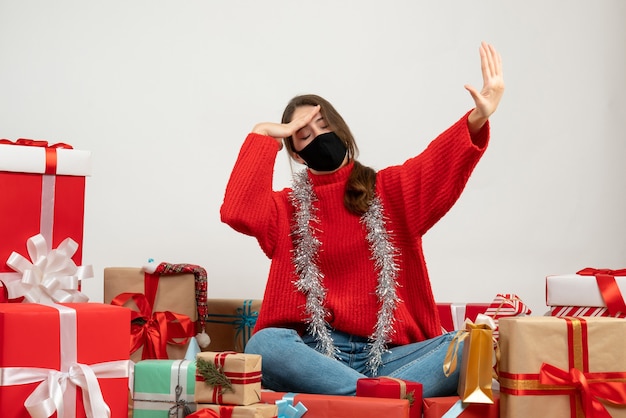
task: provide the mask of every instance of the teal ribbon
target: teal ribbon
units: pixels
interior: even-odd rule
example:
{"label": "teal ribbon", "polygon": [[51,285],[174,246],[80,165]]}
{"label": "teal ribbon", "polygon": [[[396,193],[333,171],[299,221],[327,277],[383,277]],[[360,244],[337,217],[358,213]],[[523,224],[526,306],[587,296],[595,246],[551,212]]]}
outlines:
{"label": "teal ribbon", "polygon": [[[252,306],[253,300],[244,300],[242,307],[237,307],[235,315],[221,314],[214,314],[208,313],[206,321],[208,323],[214,323],[232,325],[235,327],[236,331],[235,336],[235,340],[242,339],[242,351],[245,347],[252,334],[254,328],[258,317],[258,311],[252,311]],[[210,319],[211,318],[233,318],[230,321],[226,320]]]}
{"label": "teal ribbon", "polygon": [[275,402],[278,408],[278,413],[277,418],[299,418],[303,416],[308,410],[300,401],[296,406],[293,405],[296,394],[294,393],[288,393],[283,396],[283,398]]}
{"label": "teal ribbon", "polygon": [[468,405],[463,403],[460,399],[441,417],[444,418],[457,418],[465,409]]}

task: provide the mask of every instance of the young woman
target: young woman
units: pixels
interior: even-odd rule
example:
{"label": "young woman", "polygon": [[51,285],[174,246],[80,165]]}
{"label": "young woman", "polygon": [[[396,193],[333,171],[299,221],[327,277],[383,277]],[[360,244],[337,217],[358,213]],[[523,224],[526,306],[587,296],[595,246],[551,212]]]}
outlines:
{"label": "young woman", "polygon": [[[319,96],[309,95],[294,97],[286,107],[281,123],[258,123],[246,138],[228,183],[221,211],[222,221],[238,231],[255,237],[266,255],[272,260],[261,311],[252,337],[245,351],[263,356],[263,385],[277,391],[353,395],[359,377],[389,376],[423,383],[425,397],[449,395],[456,391],[458,376],[454,374],[446,378],[442,370],[444,357],[452,335],[442,333],[422,250],[422,236],[453,206],[486,148],[489,138],[489,117],[496,109],[504,91],[500,56],[491,44],[481,43],[480,50],[483,85],[481,92],[466,84],[476,106],[439,136],[420,154],[401,165],[389,167],[377,172],[357,162],[357,146],[348,126],[330,103]],[[283,143],[293,160],[307,165],[307,169],[295,175],[293,188],[273,192],[272,184],[275,159]]]}

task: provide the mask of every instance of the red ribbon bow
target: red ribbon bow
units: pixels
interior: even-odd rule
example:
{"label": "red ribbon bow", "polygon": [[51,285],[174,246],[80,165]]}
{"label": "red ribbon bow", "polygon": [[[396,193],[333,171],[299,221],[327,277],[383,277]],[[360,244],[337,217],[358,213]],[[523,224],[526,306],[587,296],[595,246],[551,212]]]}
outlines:
{"label": "red ribbon bow", "polygon": [[[547,363],[543,363],[540,369],[540,374],[539,379],[541,384],[570,387],[580,393],[585,416],[589,418],[611,418],[610,414],[599,400],[600,399],[615,405],[622,405],[626,404],[626,382],[624,382],[624,373],[585,373],[575,368],[571,368],[569,372]],[[608,375],[614,375],[621,376],[621,382],[608,380],[612,377]]]}
{"label": "red ribbon bow", "polygon": [[[131,312],[131,348],[130,353],[137,351],[143,344],[142,359],[167,359],[168,355],[166,350],[167,344],[185,345],[194,334],[194,325],[190,318],[186,315],[174,313],[170,311],[158,312],[152,312],[158,286],[159,274],[145,274],[145,295],[140,293],[121,293],[112,300],[110,304],[122,306],[132,298],[139,310]],[[175,339],[183,339],[178,341]]]}
{"label": "red ribbon bow", "polygon": [[615,276],[626,276],[626,269],[613,270],[607,269],[597,269],[589,267],[577,272],[576,274],[586,276],[595,276],[597,284],[603,299],[607,306],[607,309],[611,315],[615,315],[620,312],[626,312],[626,303],[622,295],[615,279]]}

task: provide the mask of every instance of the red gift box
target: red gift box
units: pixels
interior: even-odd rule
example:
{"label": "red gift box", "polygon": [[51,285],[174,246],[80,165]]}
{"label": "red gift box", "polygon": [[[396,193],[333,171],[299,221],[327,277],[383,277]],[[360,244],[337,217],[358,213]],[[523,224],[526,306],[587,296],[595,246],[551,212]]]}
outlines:
{"label": "red gift box", "polygon": [[367,397],[326,395],[312,394],[288,394],[281,392],[261,391],[261,402],[272,403],[283,400],[284,397],[295,405],[301,403],[308,409],[304,416],[306,418],[325,418],[329,417],[338,418],[409,418],[409,401],[405,399],[373,398]]}
{"label": "red gift box", "polygon": [[438,397],[424,398],[423,403],[423,418],[440,418],[450,411],[451,415],[453,410],[459,412],[458,417],[463,418],[499,418],[499,393],[494,391],[494,404],[478,404],[474,403],[468,404],[463,404],[459,396]]}
{"label": "red gift box", "polygon": [[410,418],[421,418],[422,414],[422,398],[423,388],[421,383],[386,377],[381,377],[377,378],[362,378],[357,381],[356,396],[375,397],[381,398],[402,399],[408,399],[410,404]]}
{"label": "red gift box", "polygon": [[450,332],[464,328],[465,319],[469,319],[474,323],[478,314],[484,314],[491,304],[485,303],[437,303],[440,320],[443,332]]}
{"label": "red gift box", "polygon": [[[130,309],[97,303],[72,303],[53,305],[29,304],[0,304],[0,417],[5,418],[27,418],[31,416],[26,408],[25,403],[34,409],[34,413],[43,413],[42,410],[63,411],[52,414],[58,418],[86,418],[85,405],[90,405],[98,411],[97,416],[101,416],[103,410],[110,409],[112,418],[126,418],[128,414],[129,371],[131,366],[128,349]],[[46,398],[55,394],[56,402]],[[82,399],[88,396],[88,403]]]}
{"label": "red gift box", "polygon": [[79,244],[78,249],[72,259],[79,266],[82,260],[85,184],[85,177],[91,174],[91,156],[89,152],[76,150],[65,144],[49,145],[44,141],[19,140],[14,143],[7,140],[0,140],[0,189],[4,195],[0,203],[0,279],[5,281],[15,278],[16,274],[5,262],[12,252],[27,254],[26,241],[31,237],[41,233],[47,241],[49,249],[58,247],[65,238],[70,238]]}

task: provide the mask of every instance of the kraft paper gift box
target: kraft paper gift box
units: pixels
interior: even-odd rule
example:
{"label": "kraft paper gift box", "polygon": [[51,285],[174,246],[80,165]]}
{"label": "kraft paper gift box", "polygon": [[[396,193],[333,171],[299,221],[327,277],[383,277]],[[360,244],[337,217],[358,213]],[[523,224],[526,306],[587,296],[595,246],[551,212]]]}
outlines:
{"label": "kraft paper gift box", "polygon": [[[206,281],[204,285],[204,301],[198,302],[197,296],[198,286],[196,276],[191,273],[164,275],[157,275],[146,272],[144,268],[120,267],[109,267],[104,269],[104,303],[111,303],[124,294],[144,294],[145,298],[138,296],[131,297],[125,296],[123,304],[137,312],[144,318],[155,319],[153,322],[141,320],[131,329],[135,338],[143,339],[143,346],[131,352],[131,360],[137,362],[143,359],[184,359],[189,342],[184,340],[195,335],[195,324],[190,325],[189,321],[193,323],[199,319],[199,304],[206,303]],[[154,332],[150,332],[144,328],[151,326],[161,327],[160,322],[166,322],[174,328],[167,328],[170,335],[164,336]],[[182,326],[176,317],[181,317],[185,321]],[[158,341],[148,338],[155,335]],[[141,304],[141,308],[136,305]]]}
{"label": "kraft paper gift box", "polygon": [[196,355],[196,371],[195,402],[200,403],[235,405],[248,405],[260,402],[261,382],[261,370],[262,360],[260,355],[231,352],[201,352]]}
{"label": "kraft paper gift box", "polygon": [[196,410],[196,405],[194,401],[195,379],[195,361],[185,360],[157,360],[142,360],[134,365],[133,418],[184,418],[186,414]]}
{"label": "kraft paper gift box", "polygon": [[[336,418],[409,418],[409,401],[405,399],[377,398],[353,396],[343,396],[312,394],[291,393],[264,391],[260,393],[262,402],[278,405],[279,416],[289,416],[287,413],[299,412],[293,416],[308,418],[325,418],[329,417]],[[281,415],[282,408],[296,408],[298,411],[289,411],[283,415]],[[302,415],[302,410],[307,411]]]}
{"label": "kraft paper gift box", "polygon": [[464,418],[499,418],[499,393],[494,391],[494,404],[463,403],[459,396],[452,396],[424,398],[423,405],[423,418],[441,418],[445,416],[449,418],[455,417]]}
{"label": "kraft paper gift box", "polygon": [[253,300],[249,299],[208,299],[208,311],[205,328],[206,332],[211,337],[211,342],[208,348],[211,351],[232,351],[243,352],[247,343],[253,332],[261,305],[262,301],[257,299]]}
{"label": "kraft paper gift box", "polygon": [[[128,341],[130,309],[97,303],[77,303],[49,305],[31,304],[0,304],[0,417],[5,418],[30,418],[25,403],[33,409],[33,414],[41,414],[55,406],[54,410],[63,410],[65,414],[57,413],[58,418],[86,418],[85,406],[89,405],[98,413],[92,416],[101,416],[103,411],[110,409],[110,418],[127,418],[127,401],[131,365],[128,353]],[[48,396],[55,393],[61,395],[56,406]]]}
{"label": "kraft paper gift box", "polygon": [[421,383],[386,377],[378,377],[376,378],[362,378],[357,381],[356,396],[360,396],[399,399],[408,399],[410,406],[410,418],[422,418],[422,399],[423,387]]}
{"label": "kraft paper gift box", "polygon": [[[201,410],[207,409],[216,413],[219,418],[273,418],[277,416],[278,410],[276,405],[273,405],[261,403],[251,404],[252,405],[242,406],[216,405],[217,404],[198,404],[198,418],[202,418]],[[210,417],[215,415],[205,414]]]}
{"label": "kraft paper gift box", "polygon": [[626,269],[617,270],[586,268],[574,274],[552,275],[546,277],[546,303],[550,307],[550,315],[555,316],[610,316],[622,318],[626,318]]}
{"label": "kraft paper gift box", "polygon": [[510,418],[525,417],[626,417],[626,319],[610,318],[560,318],[543,316],[541,317],[503,318],[500,322],[500,339],[501,355],[499,371],[501,416]]}
{"label": "kraft paper gift box", "polygon": [[82,260],[85,186],[85,177],[91,175],[91,152],[76,150],[65,144],[49,144],[45,141],[20,140],[14,141],[0,140],[0,188],[3,197],[0,201],[0,280],[5,282],[18,279],[18,275],[5,263],[12,252],[27,254],[27,239],[38,234],[43,235],[50,249],[57,247],[68,237],[79,244],[72,258],[76,265],[80,265]]}

